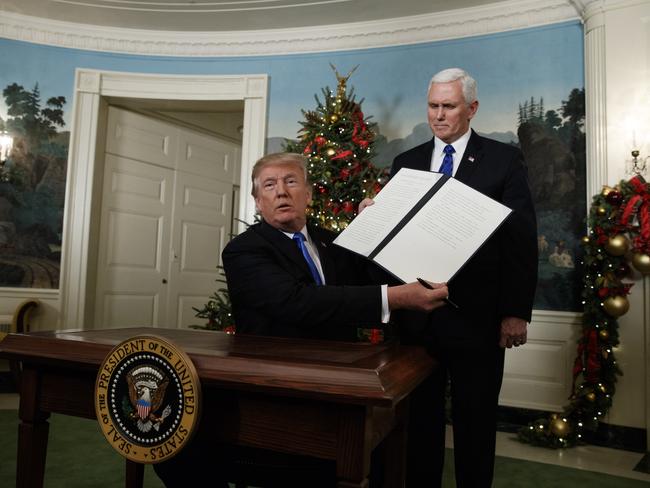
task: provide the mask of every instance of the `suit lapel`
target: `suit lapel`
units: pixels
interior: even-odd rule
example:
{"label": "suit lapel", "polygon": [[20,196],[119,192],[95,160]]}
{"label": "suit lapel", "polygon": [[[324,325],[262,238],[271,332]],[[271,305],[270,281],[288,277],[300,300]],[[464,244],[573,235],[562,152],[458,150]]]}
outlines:
{"label": "suit lapel", "polygon": [[293,240],[285,235],[283,232],[273,227],[264,221],[262,221],[258,229],[260,235],[269,242],[280,252],[287,258],[311,276],[311,273],[307,264],[302,254]]}
{"label": "suit lapel", "polygon": [[434,146],[434,137],[430,141],[420,146],[420,150],[415,159],[411,168],[426,171],[430,171],[431,167],[431,163]]}
{"label": "suit lapel", "polygon": [[319,255],[320,262],[325,279],[326,284],[336,283],[336,276],[334,263],[332,263],[328,256],[328,252],[327,248],[333,244],[322,238],[321,231],[316,227],[308,226],[308,231],[314,245]]}
{"label": "suit lapel", "polygon": [[480,163],[483,156],[481,137],[472,130],[471,135],[462,159],[455,175],[455,178],[462,182],[467,184],[470,180],[472,175]]}

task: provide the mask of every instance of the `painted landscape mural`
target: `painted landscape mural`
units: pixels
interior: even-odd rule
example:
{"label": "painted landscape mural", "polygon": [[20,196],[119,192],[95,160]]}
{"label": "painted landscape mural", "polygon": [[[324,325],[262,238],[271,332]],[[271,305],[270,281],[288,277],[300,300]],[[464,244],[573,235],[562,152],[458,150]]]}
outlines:
{"label": "painted landscape mural", "polygon": [[267,152],[280,151],[287,139],[294,139],[300,127],[301,109],[309,110],[315,105],[314,96],[325,86],[335,87],[337,83],[329,63],[346,73],[359,66],[349,81],[362,105],[364,114],[377,124],[378,136],[376,166],[388,167],[395,155],[432,137],[426,121],[426,94],[430,77],[441,69],[457,65],[469,71],[478,81],[480,108],[471,126],[481,134],[522,148],[529,167],[530,182],[538,212],[540,271],[536,309],[579,311],[579,285],[576,274],[586,214],[585,173],[583,30],[578,21],[456,40],[344,52],[249,57],[195,58],[126,55],[50,47],[0,39],[0,50],[7,61],[0,75],[0,85],[4,90],[0,105],[0,130],[11,132],[17,140],[2,172],[10,179],[0,183],[0,287],[58,288],[69,123],[75,68],[151,73],[180,74],[269,74]]}
{"label": "painted landscape mural", "polygon": [[6,131],[13,139],[12,147],[0,171],[0,286],[43,288],[58,288],[59,274],[67,156],[69,133],[59,131],[65,124],[63,117],[66,100],[65,96],[53,96],[42,102],[38,82],[29,90],[15,82],[4,87],[2,93],[7,111],[7,118],[0,121],[0,131]]}

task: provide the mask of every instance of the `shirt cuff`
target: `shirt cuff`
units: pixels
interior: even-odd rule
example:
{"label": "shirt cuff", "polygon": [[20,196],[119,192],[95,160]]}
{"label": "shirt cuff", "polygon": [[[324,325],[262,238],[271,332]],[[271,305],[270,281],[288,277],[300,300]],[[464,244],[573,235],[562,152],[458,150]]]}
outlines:
{"label": "shirt cuff", "polygon": [[381,285],[382,305],[381,322],[385,324],[389,322],[390,318],[390,311],[388,301],[388,293],[387,291],[388,285],[386,284]]}

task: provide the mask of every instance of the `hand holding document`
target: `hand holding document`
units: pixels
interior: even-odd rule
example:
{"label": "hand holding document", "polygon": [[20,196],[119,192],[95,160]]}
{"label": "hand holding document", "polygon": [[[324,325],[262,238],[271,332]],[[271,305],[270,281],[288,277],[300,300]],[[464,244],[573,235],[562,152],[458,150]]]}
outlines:
{"label": "hand holding document", "polygon": [[404,282],[415,282],[419,276],[431,282],[448,282],[503,222],[511,212],[509,208],[453,178],[438,173],[403,168],[395,175],[375,198],[375,204],[366,208],[337,238],[334,243],[369,258]]}

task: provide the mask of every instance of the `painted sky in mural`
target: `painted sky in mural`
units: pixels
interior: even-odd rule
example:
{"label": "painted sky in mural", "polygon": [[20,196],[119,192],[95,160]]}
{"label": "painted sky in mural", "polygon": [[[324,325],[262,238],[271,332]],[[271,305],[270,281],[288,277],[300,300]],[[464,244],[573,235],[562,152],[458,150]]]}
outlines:
{"label": "painted sky in mural", "polygon": [[[461,66],[476,76],[479,83],[480,110],[473,126],[481,132],[511,132],[516,126],[516,105],[533,96],[543,96],[547,107],[557,107],[567,95],[567,87],[583,86],[582,47],[582,28],[577,22],[484,36],[426,44],[347,52],[261,57],[204,59],[134,56],[63,49],[9,41],[0,41],[0,49],[11,49],[12,55],[5,58],[0,76],[0,86],[14,82],[30,88],[37,79],[43,98],[62,95],[71,101],[75,67],[133,72],[200,74],[217,74],[268,73],[270,78],[269,137],[290,137],[298,131],[299,109],[313,106],[313,95],[328,83],[334,89],[336,81],[329,65],[330,61],[343,73],[359,64],[350,82],[360,97],[365,99],[363,109],[379,123],[380,132],[389,139],[406,137],[415,125],[425,120],[425,99],[428,81],[433,73],[449,66]],[[6,118],[6,109],[0,101],[0,116]],[[39,63],[24,63],[38,57]]]}

